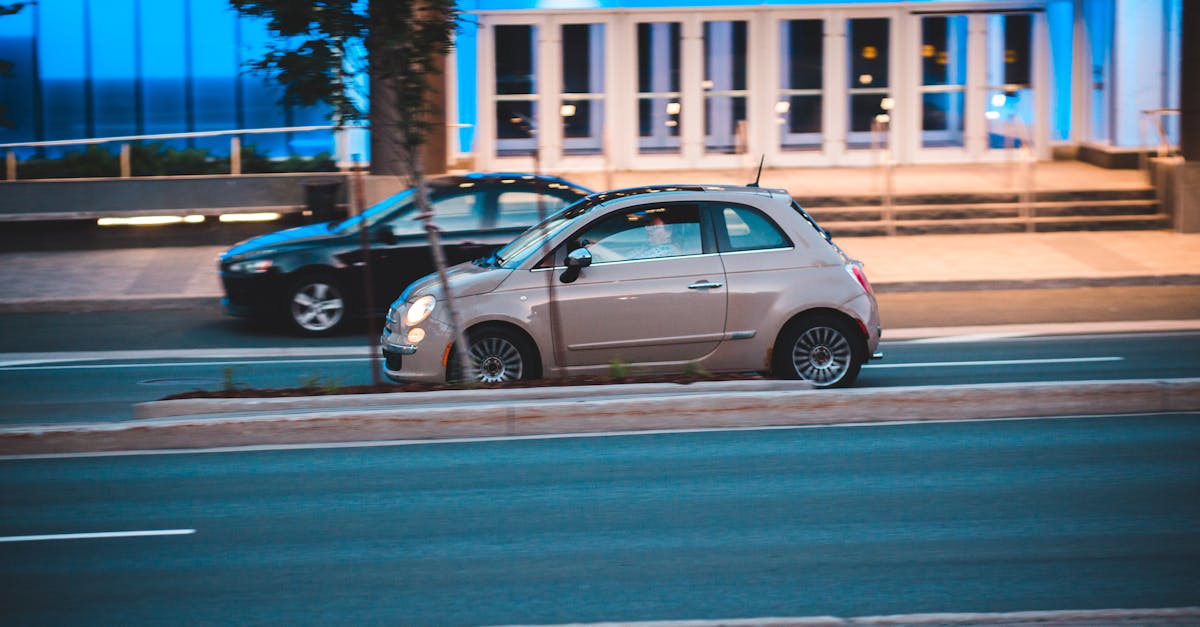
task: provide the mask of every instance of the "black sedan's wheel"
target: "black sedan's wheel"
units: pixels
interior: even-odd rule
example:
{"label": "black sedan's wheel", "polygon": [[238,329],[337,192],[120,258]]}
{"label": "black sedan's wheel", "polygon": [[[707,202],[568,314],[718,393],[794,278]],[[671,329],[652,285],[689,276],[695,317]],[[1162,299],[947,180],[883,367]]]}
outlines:
{"label": "black sedan's wheel", "polygon": [[776,348],[774,359],[775,375],[786,378],[807,380],[817,387],[843,387],[851,385],[856,379],[864,361],[859,339],[843,321],[830,316],[815,316],[790,325],[782,334]]}
{"label": "black sedan's wheel", "polygon": [[346,316],[346,302],[342,290],[335,281],[324,275],[312,275],[299,278],[288,292],[289,298],[287,313],[288,320],[297,332],[307,335],[325,335],[333,332],[340,327]]}
{"label": "black sedan's wheel", "polygon": [[[473,380],[485,383],[493,383],[540,378],[540,370],[536,351],[529,341],[519,334],[501,327],[487,327],[469,332],[467,340],[467,352]],[[457,356],[452,354],[450,365],[450,380],[460,380]]]}

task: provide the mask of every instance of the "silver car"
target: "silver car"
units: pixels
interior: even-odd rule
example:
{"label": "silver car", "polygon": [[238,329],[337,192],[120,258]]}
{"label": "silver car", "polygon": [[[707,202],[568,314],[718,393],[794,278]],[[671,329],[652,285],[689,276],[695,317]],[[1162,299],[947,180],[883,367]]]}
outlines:
{"label": "silver car", "polygon": [[[881,332],[877,302],[860,263],[849,258],[784,190],[746,186],[645,186],[591,195],[551,216],[490,257],[450,268],[449,283],[460,321],[466,330],[471,376],[485,383],[536,378],[548,373],[571,375],[604,374],[617,362],[634,373],[667,374],[701,369],[711,372],[768,372],[778,377],[806,379],[821,388],[852,385],[865,361],[875,357]],[[390,308],[381,342],[388,378],[399,381],[442,381],[458,379],[452,329],[440,281],[432,274],[412,284]]]}

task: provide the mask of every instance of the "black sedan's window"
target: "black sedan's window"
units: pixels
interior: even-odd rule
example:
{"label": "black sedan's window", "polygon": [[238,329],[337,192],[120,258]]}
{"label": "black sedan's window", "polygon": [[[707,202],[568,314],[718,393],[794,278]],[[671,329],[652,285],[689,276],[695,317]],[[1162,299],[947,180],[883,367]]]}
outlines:
{"label": "black sedan's window", "polygon": [[499,228],[528,227],[539,222],[539,217],[543,219],[551,215],[569,204],[567,200],[550,194],[527,191],[505,191],[500,194],[497,200],[498,215],[495,226]]}

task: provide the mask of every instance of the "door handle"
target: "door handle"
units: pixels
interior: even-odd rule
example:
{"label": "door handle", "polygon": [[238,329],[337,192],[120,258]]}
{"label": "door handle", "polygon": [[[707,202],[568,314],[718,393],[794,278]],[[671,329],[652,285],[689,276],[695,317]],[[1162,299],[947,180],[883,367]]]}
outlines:
{"label": "door handle", "polygon": [[718,282],[705,281],[701,281],[692,284],[688,286],[688,289],[710,289],[722,287],[723,284]]}

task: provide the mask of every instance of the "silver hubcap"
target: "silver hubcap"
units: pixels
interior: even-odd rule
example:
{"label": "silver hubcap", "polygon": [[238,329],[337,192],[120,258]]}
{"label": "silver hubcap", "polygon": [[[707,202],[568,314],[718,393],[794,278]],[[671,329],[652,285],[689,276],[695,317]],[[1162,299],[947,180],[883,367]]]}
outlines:
{"label": "silver hubcap", "polygon": [[337,325],[342,318],[344,311],[344,303],[339,291],[331,285],[324,283],[313,283],[304,286],[294,294],[291,306],[293,318],[299,326],[308,331],[325,331]]}
{"label": "silver hubcap", "polygon": [[518,380],[523,376],[523,361],[520,353],[516,347],[506,339],[497,337],[486,337],[472,344],[469,351],[471,365],[479,381],[488,383]]}
{"label": "silver hubcap", "polygon": [[820,386],[835,385],[846,373],[851,362],[852,352],[849,341],[837,330],[827,327],[814,327],[802,334],[793,347],[792,359],[795,370],[802,378]]}

